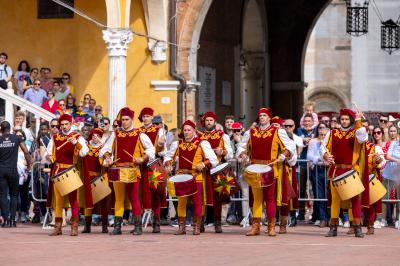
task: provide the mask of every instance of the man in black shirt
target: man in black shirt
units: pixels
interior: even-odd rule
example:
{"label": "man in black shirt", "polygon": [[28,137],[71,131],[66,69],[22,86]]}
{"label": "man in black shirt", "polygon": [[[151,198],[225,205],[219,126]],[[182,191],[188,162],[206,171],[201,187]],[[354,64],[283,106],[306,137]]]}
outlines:
{"label": "man in black shirt", "polygon": [[[4,220],[2,227],[16,227],[15,217],[17,205],[18,188],[19,182],[17,170],[18,151],[19,147],[24,153],[28,169],[30,169],[31,163],[29,152],[25,144],[21,141],[19,137],[13,134],[10,134],[11,127],[9,122],[3,121],[0,125],[1,129],[0,144],[0,207]],[[10,203],[11,208],[10,213],[8,210],[9,206],[7,203],[7,188],[9,192],[11,201]],[[5,217],[8,212],[11,217]]]}

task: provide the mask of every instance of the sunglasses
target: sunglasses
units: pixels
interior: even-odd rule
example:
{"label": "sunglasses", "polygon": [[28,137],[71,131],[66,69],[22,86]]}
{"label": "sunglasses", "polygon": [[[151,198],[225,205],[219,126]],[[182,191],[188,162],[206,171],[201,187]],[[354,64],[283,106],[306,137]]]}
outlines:
{"label": "sunglasses", "polygon": [[380,131],[374,131],[373,134],[375,135],[378,134],[376,135],[381,135],[383,133]]}
{"label": "sunglasses", "polygon": [[86,100],[90,100],[90,98],[88,97],[83,98]]}
{"label": "sunglasses", "polygon": [[59,106],[65,106],[65,104],[59,104]]}
{"label": "sunglasses", "polygon": [[57,125],[50,125],[51,128],[57,128],[59,126]]}
{"label": "sunglasses", "polygon": [[83,108],[84,106],[83,105],[79,105],[78,108]]}
{"label": "sunglasses", "polygon": [[294,125],[284,125],[285,128],[290,128],[294,127]]}
{"label": "sunglasses", "polygon": [[389,120],[385,120],[381,119],[380,122],[383,123],[387,123],[388,121]]}
{"label": "sunglasses", "polygon": [[38,83],[34,83],[34,85],[36,85],[40,86],[42,84]]}
{"label": "sunglasses", "polygon": [[119,126],[117,125],[113,125],[113,128],[117,128]]}
{"label": "sunglasses", "polygon": [[238,133],[242,131],[241,129],[234,129],[233,131],[234,133]]}
{"label": "sunglasses", "polygon": [[102,109],[95,109],[95,111],[102,111]]}
{"label": "sunglasses", "polygon": [[110,124],[108,123],[103,123],[105,126]]}
{"label": "sunglasses", "polygon": [[64,77],[61,79],[65,80],[69,80],[69,78],[68,77]]}

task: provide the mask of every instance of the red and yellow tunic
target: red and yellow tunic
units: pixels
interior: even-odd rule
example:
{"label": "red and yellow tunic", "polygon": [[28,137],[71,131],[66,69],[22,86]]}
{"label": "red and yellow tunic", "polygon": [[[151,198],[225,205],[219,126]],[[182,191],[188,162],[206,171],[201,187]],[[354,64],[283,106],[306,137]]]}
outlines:
{"label": "red and yellow tunic", "polygon": [[[202,132],[199,138],[201,139],[199,140],[207,140],[210,144],[212,149],[220,148],[223,150],[225,150],[225,146],[223,138],[224,134],[224,132],[220,130],[214,130],[212,131],[206,131]],[[220,163],[223,158],[221,155],[217,155],[218,160]]]}
{"label": "red and yellow tunic", "polygon": [[93,201],[91,187],[91,181],[95,178],[101,175],[101,171],[102,167],[101,163],[99,159],[99,152],[102,147],[101,146],[95,147],[89,144],[89,151],[86,156],[82,158],[83,172],[83,181],[84,187],[83,185],[85,197],[85,205],[84,203],[85,208],[93,208]]}
{"label": "red and yellow tunic", "polygon": [[358,128],[353,128],[348,130],[336,129],[331,130],[327,143],[326,148],[329,153],[333,155],[335,161],[335,165],[330,166],[328,172],[329,180],[348,171],[354,168],[355,170],[360,171],[359,164],[360,155],[361,151],[361,144],[357,140],[356,136],[356,132]]}

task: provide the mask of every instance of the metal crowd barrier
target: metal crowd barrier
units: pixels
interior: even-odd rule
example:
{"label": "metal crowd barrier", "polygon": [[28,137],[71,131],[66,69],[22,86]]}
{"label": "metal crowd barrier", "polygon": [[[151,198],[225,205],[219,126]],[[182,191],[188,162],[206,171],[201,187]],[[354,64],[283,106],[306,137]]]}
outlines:
{"label": "metal crowd barrier", "polygon": [[[31,171],[31,191],[32,199],[40,204],[47,201],[47,197],[43,197],[43,195],[47,195],[50,170],[50,168],[46,168],[41,162],[37,161],[32,164]],[[52,221],[48,221],[50,218],[50,209],[46,207],[46,212],[45,216],[43,220],[42,229],[52,229],[48,224]]]}

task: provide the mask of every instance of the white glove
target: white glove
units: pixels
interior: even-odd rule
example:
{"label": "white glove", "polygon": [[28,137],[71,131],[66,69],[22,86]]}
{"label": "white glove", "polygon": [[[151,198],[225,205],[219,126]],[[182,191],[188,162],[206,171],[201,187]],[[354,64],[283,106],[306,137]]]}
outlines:
{"label": "white glove", "polygon": [[286,156],[284,154],[280,154],[278,157],[278,161],[281,162],[285,161],[286,160]]}

